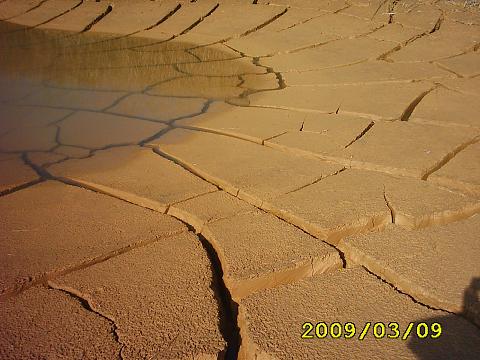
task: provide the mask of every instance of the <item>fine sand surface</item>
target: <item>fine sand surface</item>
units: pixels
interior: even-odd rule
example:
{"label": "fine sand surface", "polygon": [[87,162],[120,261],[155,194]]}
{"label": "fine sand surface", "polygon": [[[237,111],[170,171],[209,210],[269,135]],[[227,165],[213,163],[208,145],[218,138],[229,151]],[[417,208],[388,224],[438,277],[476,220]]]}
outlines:
{"label": "fine sand surface", "polygon": [[480,353],[480,8],[477,1],[417,0],[155,0],[0,0],[0,359],[475,359]]}

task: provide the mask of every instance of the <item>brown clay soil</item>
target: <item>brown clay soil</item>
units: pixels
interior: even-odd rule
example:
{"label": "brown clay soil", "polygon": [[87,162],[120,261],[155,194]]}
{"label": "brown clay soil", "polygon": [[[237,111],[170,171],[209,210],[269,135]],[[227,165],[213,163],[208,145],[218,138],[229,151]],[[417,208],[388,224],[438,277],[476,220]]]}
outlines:
{"label": "brown clay soil", "polygon": [[156,0],[0,0],[0,359],[475,359],[480,351],[480,9],[476,1],[420,0]]}

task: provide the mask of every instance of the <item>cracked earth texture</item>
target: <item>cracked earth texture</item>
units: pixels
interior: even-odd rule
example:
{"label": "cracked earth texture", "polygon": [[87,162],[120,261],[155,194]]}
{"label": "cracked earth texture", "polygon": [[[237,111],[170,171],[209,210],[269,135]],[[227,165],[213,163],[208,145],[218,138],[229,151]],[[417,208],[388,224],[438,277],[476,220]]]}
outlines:
{"label": "cracked earth texture", "polygon": [[[415,0],[155,0],[0,0],[0,359],[475,359],[480,353],[480,11],[477,1]],[[357,329],[353,337],[302,339],[304,322],[354,323]],[[426,323],[431,332],[423,339],[415,329],[403,341],[370,331],[359,341],[365,323],[397,323],[402,335],[410,324]],[[442,325],[442,335],[434,340],[432,323]]]}

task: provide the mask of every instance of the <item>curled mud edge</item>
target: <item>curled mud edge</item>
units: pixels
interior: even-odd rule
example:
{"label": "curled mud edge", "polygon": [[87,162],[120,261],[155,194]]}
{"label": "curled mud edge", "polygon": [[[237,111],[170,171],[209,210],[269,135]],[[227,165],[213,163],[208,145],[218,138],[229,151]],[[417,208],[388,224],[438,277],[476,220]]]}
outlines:
{"label": "curled mud edge", "polygon": [[57,284],[52,281],[47,281],[47,285],[49,289],[56,290],[61,292],[74,299],[79,302],[82,307],[88,311],[92,312],[98,316],[106,320],[111,326],[111,333],[114,340],[119,344],[120,348],[118,355],[119,360],[123,359],[122,355],[122,351],[125,345],[122,342],[118,333],[118,327],[114,319],[110,316],[108,316],[100,311],[88,294],[82,293],[76,289],[66,286],[62,286]]}
{"label": "curled mud edge", "polygon": [[437,185],[456,190],[469,195],[476,197],[480,197],[480,186],[473,184],[445,177],[435,175],[428,178],[428,181]]}
{"label": "curled mud edge", "polygon": [[324,257],[312,258],[307,261],[297,263],[292,267],[276,272],[266,273],[255,277],[244,279],[229,278],[228,274],[229,266],[224,254],[215,236],[208,227],[208,223],[202,221],[197,217],[183,210],[171,206],[168,210],[167,214],[180,220],[192,226],[195,230],[196,234],[205,238],[216,252],[223,270],[223,279],[232,296],[233,301],[237,302],[255,292],[274,287],[295,282],[308,277],[342,268],[342,260],[338,254],[330,254]]}
{"label": "curled mud edge", "polygon": [[[421,220],[416,224],[411,225],[411,220],[395,211],[388,202],[387,194],[384,194],[386,203],[385,211],[335,229],[323,229],[290,213],[277,208],[251,195],[221,179],[216,178],[170,155],[163,152],[157,148],[152,148],[155,153],[173,162],[211,184],[252,205],[325,242],[336,248],[340,253],[339,257],[351,259],[349,255],[343,257],[343,252],[337,248],[341,239],[347,236],[364,233],[377,229],[381,230],[386,224],[391,223],[417,228],[446,223],[470,216],[480,210],[480,204],[471,205],[457,211],[446,211]],[[179,210],[172,204],[164,204],[133,194],[101,185],[74,178],[55,177],[43,169],[36,169],[39,174],[44,175],[44,179],[52,179],[107,195],[139,206],[175,217],[186,223],[195,229],[196,233],[205,237],[216,251],[226,273],[226,261],[214,237],[203,222],[193,215]],[[243,281],[224,279],[232,293],[233,299],[240,299],[255,291],[292,282],[305,277],[311,276],[319,271],[319,269],[309,271],[310,263],[301,263],[278,274],[267,274],[254,279],[247,279]],[[328,270],[332,265],[327,261],[322,272]],[[310,260],[315,264],[319,259]]]}
{"label": "curled mud edge", "polygon": [[354,263],[363,266],[368,272],[377,277],[390,286],[396,291],[409,297],[416,303],[430,309],[443,311],[452,314],[463,317],[473,325],[480,327],[480,317],[472,312],[465,312],[465,309],[457,304],[443,300],[427,292],[423,287],[416,284],[396,273],[393,269],[383,266],[373,257],[359,250],[342,240],[337,247],[343,252],[348,255],[348,259]]}
{"label": "curled mud edge", "polygon": [[[86,259],[76,264],[72,264],[67,266],[42,273],[28,276],[23,278],[16,279],[16,283],[11,286],[0,289],[0,302],[17,295],[26,290],[34,286],[41,284],[46,284],[50,281],[58,277],[66,275],[73,272],[85,269],[89,267],[106,261],[117,256],[121,255],[134,249],[140,248],[154,243],[160,240],[178,235],[186,230],[178,230],[162,236],[151,239],[136,242],[89,259]],[[92,189],[84,188],[90,190]]]}
{"label": "curled mud edge", "polygon": [[[422,289],[416,287],[390,271],[383,268],[373,260],[344,244],[343,237],[375,230],[379,230],[399,216],[392,217],[387,205],[385,213],[359,224],[351,224],[340,232],[334,232],[323,240],[335,248],[338,253],[322,258],[313,258],[288,269],[273,273],[263,274],[255,278],[247,279],[233,279],[228,277],[228,264],[217,240],[209,229],[208,224],[189,212],[181,210],[170,204],[162,204],[127,192],[116,190],[106,186],[68,177],[57,178],[49,174],[50,179],[96,192],[154,211],[171,216],[183,222],[190,230],[195,232],[211,262],[217,297],[224,321],[221,325],[228,347],[225,354],[227,358],[247,359],[257,355],[257,351],[248,339],[248,332],[245,315],[241,305],[241,300],[255,292],[295,282],[319,274],[337,270],[346,266],[360,265],[391,284],[396,290],[409,296],[423,305],[457,314],[462,311],[451,304],[447,304],[426,294]],[[302,230],[318,239],[318,233],[313,225],[307,226],[304,220],[291,216],[250,195],[245,193],[224,181],[217,181],[206,173],[198,173],[196,168],[171,157],[163,155],[157,148],[156,154],[162,155],[213,185],[273,215]],[[145,246],[158,240],[154,239],[149,241],[129,245],[123,248],[71,267],[30,278],[7,294],[0,295],[0,299],[17,294],[30,287],[42,283],[47,284],[56,277],[102,262],[138,247]]]}
{"label": "curled mud edge", "polygon": [[[71,186],[75,186],[109,196],[145,208],[174,217],[186,224],[189,229],[194,231],[205,249],[212,264],[212,268],[216,281],[217,297],[223,309],[228,325],[223,325],[225,337],[229,345],[226,354],[226,358],[235,358],[242,344],[240,333],[242,333],[241,325],[236,318],[240,308],[240,300],[254,292],[294,282],[304,278],[342,268],[343,264],[341,256],[337,254],[333,254],[320,258],[312,258],[307,261],[297,264],[293,267],[276,273],[263,274],[255,278],[247,279],[233,279],[228,277],[228,265],[215,237],[208,228],[207,224],[188,212],[180,210],[173,205],[162,204],[133,194],[90,182],[73,178],[61,177],[57,178],[49,174],[49,179],[60,181]],[[37,284],[48,284],[56,277],[65,275],[71,272],[83,269],[114,257],[141,246],[145,246],[158,240],[154,239],[149,241],[129,246],[69,268],[58,270],[32,278],[27,279],[25,283],[9,291],[3,297],[15,295]]]}
{"label": "curled mud edge", "polygon": [[[230,319],[228,328],[229,348],[227,354],[236,353],[238,347],[238,359],[246,359],[258,354],[248,340],[245,315],[242,309],[241,300],[254,292],[296,282],[314,275],[334,271],[346,266],[364,266],[368,271],[392,285],[395,290],[410,297],[414,301],[425,306],[461,315],[461,309],[457,309],[450,304],[446,304],[435,298],[428,296],[422,289],[418,289],[394,274],[378,265],[374,259],[369,259],[365,256],[346,246],[341,239],[349,234],[339,234],[333,243],[338,253],[327,258],[313,259],[309,262],[298,264],[292,268],[274,273],[266,274],[250,279],[233,279],[228,277],[228,264],[222,251],[215,237],[208,228],[208,224],[189,212],[176,208],[175,205],[165,205],[160,208],[166,208],[165,213],[182,221],[194,231],[209,255],[217,281],[217,288],[224,289],[220,293],[219,302],[223,304],[223,309]],[[392,221],[391,214],[387,211],[379,221],[368,222],[362,227],[348,229],[353,234],[367,232],[373,229],[380,230],[388,223]],[[109,194],[109,188],[88,183],[88,190],[99,191],[110,196],[141,206],[136,196],[125,192]],[[289,223],[312,235],[302,224],[298,225],[287,220],[283,219]],[[240,198],[238,189],[232,188],[228,192]],[[80,182],[76,181],[77,186],[82,186]],[[221,189],[220,185],[212,183]],[[208,179],[209,175],[203,174]]]}
{"label": "curled mud edge", "polygon": [[[353,266],[358,265],[363,266],[373,273],[391,284],[396,291],[409,296],[413,300],[424,306],[456,314],[462,316],[462,309],[458,309],[456,305],[444,302],[426,294],[423,289],[415,288],[414,284],[410,285],[401,278],[390,274],[390,270],[382,268],[373,259],[369,259],[346,246],[342,239],[348,236],[383,230],[387,224],[392,223],[403,222],[406,217],[399,216],[389,205],[385,196],[386,207],[385,214],[377,214],[368,219],[364,219],[358,223],[346,225],[339,230],[335,230],[327,235],[319,230],[318,227],[271,205],[229,184],[223,180],[219,181],[214,177],[179,159],[154,147],[156,153],[176,163],[188,171],[240,199],[245,201],[258,208],[277,217],[286,222],[304,231],[314,237],[332,246],[338,251],[339,255],[344,262],[344,266]],[[480,207],[478,203],[469,205],[457,211],[445,211],[421,220],[417,226],[421,228],[434,225],[445,224],[469,217],[479,211]],[[466,318],[471,322],[475,323],[474,319]],[[401,282],[397,287],[396,281]]]}
{"label": "curled mud edge", "polygon": [[[455,210],[446,210],[429,214],[415,218],[404,214],[396,210],[389,199],[388,193],[384,189],[384,199],[391,213],[391,223],[404,227],[411,230],[416,230],[431,227],[431,226],[444,225],[462,220],[470,217],[475,214],[480,212],[480,202],[471,202],[460,208]],[[450,190],[446,186],[446,190]]]}
{"label": "curled mud edge", "polygon": [[[208,227],[207,223],[202,221],[196,216],[172,206],[162,205],[166,210],[160,212],[171,216],[185,223],[191,231],[194,231],[205,250],[212,264],[217,299],[222,306],[222,313],[227,323],[221,321],[222,332],[228,345],[225,355],[225,359],[250,359],[254,353],[249,350],[252,345],[248,342],[247,330],[244,326],[244,317],[241,305],[241,299],[246,297],[255,292],[295,282],[315,275],[337,270],[343,267],[343,262],[340,254],[332,254],[319,258],[313,258],[308,261],[297,264],[292,268],[273,273],[264,274],[254,278],[238,280],[228,277],[228,264],[223,253],[214,236]],[[75,180],[61,178],[65,183],[77,186],[107,195],[143,207],[142,205],[136,202],[137,196],[128,193],[115,191],[113,195],[108,192],[110,188]]]}

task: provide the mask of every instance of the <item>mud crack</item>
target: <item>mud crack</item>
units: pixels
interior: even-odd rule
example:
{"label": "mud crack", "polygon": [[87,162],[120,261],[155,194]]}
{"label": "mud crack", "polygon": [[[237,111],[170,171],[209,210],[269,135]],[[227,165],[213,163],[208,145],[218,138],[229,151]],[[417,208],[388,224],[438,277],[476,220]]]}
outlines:
{"label": "mud crack", "polygon": [[111,333],[113,338],[121,347],[118,354],[118,359],[123,360],[122,351],[125,345],[122,343],[118,334],[118,327],[116,324],[114,319],[104,314],[98,309],[94,305],[93,301],[87,294],[83,294],[79,291],[73,288],[59,285],[49,280],[47,283],[49,289],[56,290],[61,292],[67,295],[75,300],[86,310],[95,314],[110,323],[111,327]]}
{"label": "mud crack", "polygon": [[[370,122],[368,126],[364,129],[362,131],[358,136],[346,145],[345,144],[345,148],[347,148],[365,135],[375,124],[375,122],[373,121],[371,122]],[[338,114],[339,109],[339,107],[335,113]]]}
{"label": "mud crack", "polygon": [[388,199],[386,194],[386,190],[384,186],[384,190],[383,195],[386,205],[389,209],[391,214],[391,223],[394,224],[395,224],[396,218],[396,213],[394,208],[390,203]]}
{"label": "mud crack", "polygon": [[436,22],[433,27],[430,31],[429,34],[432,34],[439,30],[440,30],[442,24],[444,20],[444,14],[442,13]]}
{"label": "mud crack", "polygon": [[[388,8],[388,12],[387,14],[389,15],[388,24],[392,24],[394,22],[395,8],[399,0],[394,0],[393,2],[389,4]],[[379,9],[381,6],[380,4]],[[378,9],[377,10],[378,12]]]}
{"label": "mud crack", "polygon": [[219,302],[220,328],[222,335],[227,343],[227,348],[225,356],[225,360],[232,360],[237,359],[239,350],[241,343],[241,339],[240,330],[238,322],[238,305],[232,298],[230,291],[226,285],[224,279],[224,274],[222,264],[216,251],[212,244],[200,233],[196,233],[197,236],[206,252],[211,264],[213,277],[212,282],[212,287]]}
{"label": "mud crack", "polygon": [[438,85],[436,85],[430,89],[423,92],[419,95],[409,104],[400,117],[400,121],[407,121],[409,120],[411,115],[420,102],[424,99],[423,98],[438,87]]}
{"label": "mud crack", "polygon": [[[152,25],[144,29],[146,31],[150,30],[158,26],[167,20],[175,14],[182,6],[181,4],[177,4],[175,8],[174,8],[168,13],[158,21]],[[143,30],[138,31],[139,32]]]}
{"label": "mud crack", "polygon": [[99,22],[109,14],[113,9],[112,5],[108,5],[104,11],[96,17],[93,21],[86,25],[84,29],[79,32],[82,33],[89,31],[93,26]]}
{"label": "mud crack", "polygon": [[480,136],[476,136],[475,138],[458,146],[446,155],[436,164],[431,168],[425,172],[423,176],[420,178],[423,180],[427,180],[429,176],[433,173],[437,171],[444,166],[451,160],[460,152],[469,146],[474,144],[478,142],[480,140]]}
{"label": "mud crack", "polygon": [[39,3],[23,12],[24,13],[18,14],[17,14],[8,18],[2,19],[3,20],[9,20],[22,15],[30,12],[40,7],[49,0],[43,0],[39,2]]}

